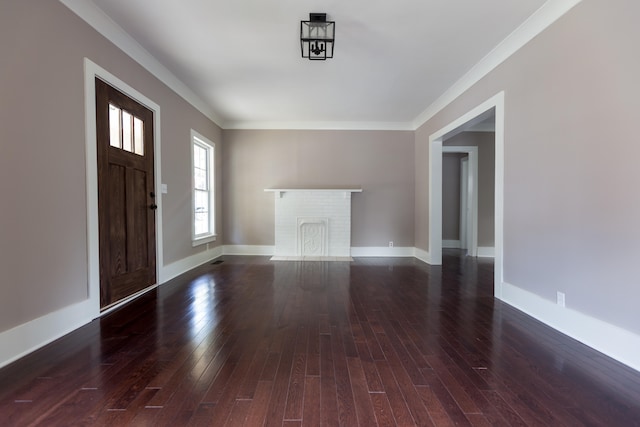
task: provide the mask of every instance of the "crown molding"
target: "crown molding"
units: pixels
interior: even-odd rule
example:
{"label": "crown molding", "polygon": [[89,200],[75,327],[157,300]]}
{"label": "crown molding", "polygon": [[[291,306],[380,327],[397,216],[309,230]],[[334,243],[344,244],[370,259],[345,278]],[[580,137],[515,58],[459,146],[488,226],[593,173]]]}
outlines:
{"label": "crown molding", "polygon": [[465,74],[414,120],[412,128],[416,130],[475,84],[553,23],[583,0],[555,0],[548,1],[541,7]]}
{"label": "crown molding", "polygon": [[83,0],[58,0],[64,5],[135,61],[211,120],[218,126],[223,127],[224,121],[214,112],[210,106],[201,99],[186,85],[172,73],[119,26],[91,1]]}
{"label": "crown molding", "polygon": [[248,121],[244,122],[227,122],[224,130],[280,130],[284,129],[289,130],[373,130],[382,131],[386,130],[405,131],[414,131],[412,122],[343,122],[337,121],[333,122],[315,121]]}
{"label": "crown molding", "polygon": [[90,0],[58,0],[116,46],[183,98],[222,129],[237,130],[277,129],[310,130],[416,130],[503,62],[527,43],[575,6],[583,0],[560,0],[548,1],[515,30],[416,118],[410,122],[329,122],[263,121],[225,122],[215,113],[213,109],[112,20]]}

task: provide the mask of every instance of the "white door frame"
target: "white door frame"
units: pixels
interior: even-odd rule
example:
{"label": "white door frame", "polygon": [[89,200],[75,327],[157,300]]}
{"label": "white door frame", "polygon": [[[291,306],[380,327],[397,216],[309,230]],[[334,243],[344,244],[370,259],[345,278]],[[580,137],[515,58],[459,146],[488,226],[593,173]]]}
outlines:
{"label": "white door frame", "polygon": [[[442,146],[442,153],[458,153],[467,154],[468,158],[467,191],[466,195],[461,194],[461,197],[466,197],[467,205],[467,210],[470,211],[470,215],[466,215],[466,236],[468,237],[466,241],[467,255],[477,257],[478,215],[478,147],[474,146]],[[463,239],[461,234],[460,238],[461,244]],[[463,184],[460,188],[464,188]]]}
{"label": "white door frame", "polygon": [[468,254],[469,245],[468,226],[468,209],[470,198],[470,193],[468,190],[469,156],[464,156],[460,158],[460,221],[459,226],[460,244],[460,248],[465,250]]}
{"label": "white door frame", "polygon": [[156,285],[163,282],[162,268],[163,250],[162,216],[162,198],[159,190],[161,186],[161,133],[160,106],[109,72],[87,58],[84,58],[85,96],[86,181],[87,201],[87,235],[88,265],[88,309],[92,318],[105,314],[117,308],[134,297],[151,289],[150,287],[123,300],[106,310],[100,311],[99,243],[98,222],[98,204],[96,122],[95,77],[99,78],[127,95],[152,111],[154,120],[154,164],[156,203],[159,207],[156,211]]}
{"label": "white door frame", "polygon": [[495,248],[494,271],[494,296],[502,298],[503,270],[503,254],[504,174],[504,92],[500,92],[436,132],[429,136],[429,251],[430,265],[442,265],[442,165],[443,139],[461,126],[479,119],[493,109],[495,116]]}

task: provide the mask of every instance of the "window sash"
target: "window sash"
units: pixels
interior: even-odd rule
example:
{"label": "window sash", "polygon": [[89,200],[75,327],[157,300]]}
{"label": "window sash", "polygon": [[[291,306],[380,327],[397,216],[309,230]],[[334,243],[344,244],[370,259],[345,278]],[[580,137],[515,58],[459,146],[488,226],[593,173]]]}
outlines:
{"label": "window sash", "polygon": [[215,149],[214,144],[192,131],[192,223],[192,238],[194,245],[211,241],[209,238],[215,238],[215,226],[214,221],[215,213],[214,209],[213,172],[213,161],[215,153]]}

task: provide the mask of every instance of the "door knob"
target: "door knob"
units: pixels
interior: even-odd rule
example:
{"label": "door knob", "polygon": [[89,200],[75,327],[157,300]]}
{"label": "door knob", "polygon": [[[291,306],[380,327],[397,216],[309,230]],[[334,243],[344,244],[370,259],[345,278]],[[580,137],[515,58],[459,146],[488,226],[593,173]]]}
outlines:
{"label": "door knob", "polygon": [[157,209],[157,205],[156,204],[152,204],[148,207],[152,210],[156,210]]}

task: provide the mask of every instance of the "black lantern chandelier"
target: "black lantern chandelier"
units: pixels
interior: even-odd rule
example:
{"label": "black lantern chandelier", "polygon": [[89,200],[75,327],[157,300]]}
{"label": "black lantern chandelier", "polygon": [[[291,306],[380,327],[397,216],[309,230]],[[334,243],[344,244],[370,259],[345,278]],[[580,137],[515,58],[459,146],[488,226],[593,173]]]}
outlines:
{"label": "black lantern chandelier", "polygon": [[309,17],[309,21],[301,21],[301,28],[300,37],[302,57],[312,60],[325,60],[333,57],[333,51],[335,35],[335,21],[326,21],[326,13],[310,13]]}

